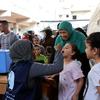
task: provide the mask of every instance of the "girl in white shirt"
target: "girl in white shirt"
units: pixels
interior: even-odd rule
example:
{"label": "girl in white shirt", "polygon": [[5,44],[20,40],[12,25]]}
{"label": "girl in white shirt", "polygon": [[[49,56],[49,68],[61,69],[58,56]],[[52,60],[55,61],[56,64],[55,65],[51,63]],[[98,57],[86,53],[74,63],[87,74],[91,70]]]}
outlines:
{"label": "girl in white shirt", "polygon": [[88,84],[84,92],[84,100],[100,100],[100,32],[95,32],[91,34],[90,34],[87,39],[86,42],[86,51],[85,49],[86,53],[88,59],[92,59],[95,60],[95,65],[93,66],[88,74]]}

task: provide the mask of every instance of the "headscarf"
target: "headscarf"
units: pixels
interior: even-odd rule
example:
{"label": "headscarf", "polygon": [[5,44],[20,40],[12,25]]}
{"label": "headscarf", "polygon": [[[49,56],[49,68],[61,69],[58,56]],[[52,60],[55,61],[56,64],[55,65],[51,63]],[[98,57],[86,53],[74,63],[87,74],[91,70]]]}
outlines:
{"label": "headscarf", "polygon": [[67,33],[68,31],[69,37],[67,40],[63,40],[61,36],[59,35],[56,40],[55,42],[55,46],[59,44],[63,45],[62,46],[62,47],[67,43],[74,43],[78,48],[81,53],[84,53],[85,51],[85,40],[86,38],[84,34],[80,32],[77,31],[73,28],[71,23],[67,21],[64,21],[60,23],[59,26],[59,30],[65,30]]}
{"label": "headscarf", "polygon": [[33,59],[32,50],[33,50],[32,43],[28,40],[19,40],[15,42],[14,42],[10,48],[10,56],[13,62],[16,62],[24,60],[24,61],[31,60]]}

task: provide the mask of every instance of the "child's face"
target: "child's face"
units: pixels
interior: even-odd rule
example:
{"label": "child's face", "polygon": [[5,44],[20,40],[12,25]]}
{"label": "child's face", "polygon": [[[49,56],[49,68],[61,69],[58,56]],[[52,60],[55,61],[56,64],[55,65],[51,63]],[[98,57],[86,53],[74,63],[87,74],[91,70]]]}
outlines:
{"label": "child's face", "polygon": [[71,44],[67,44],[63,47],[62,52],[64,57],[72,57],[75,53],[72,49],[72,48]]}
{"label": "child's face", "polygon": [[88,59],[93,59],[94,57],[95,52],[94,47],[93,49],[89,43],[85,43],[86,47],[85,51]]}
{"label": "child's face", "polygon": [[33,38],[33,44],[35,45],[40,44],[40,40],[37,38]]}
{"label": "child's face", "polygon": [[34,53],[35,55],[39,55],[41,53],[41,49],[39,47],[35,47],[34,49]]}

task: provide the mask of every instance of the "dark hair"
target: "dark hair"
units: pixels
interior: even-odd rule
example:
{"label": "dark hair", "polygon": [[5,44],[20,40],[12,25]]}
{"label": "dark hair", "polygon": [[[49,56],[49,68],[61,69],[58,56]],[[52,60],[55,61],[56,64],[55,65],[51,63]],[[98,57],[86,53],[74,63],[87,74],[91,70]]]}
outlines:
{"label": "dark hair", "polygon": [[77,47],[74,43],[70,43],[71,47],[72,47],[72,51],[76,52],[75,53],[72,57],[72,59],[78,59],[80,56],[80,52]]}
{"label": "dark hair", "polygon": [[42,31],[39,32],[45,32],[46,34],[46,36],[52,36],[52,29],[49,27],[44,28]]}
{"label": "dark hair", "polygon": [[0,24],[1,23],[4,25],[8,25],[8,21],[6,20],[0,20]]}
{"label": "dark hair", "polygon": [[33,48],[37,47],[41,48],[41,46],[37,44],[33,46],[35,47]]}
{"label": "dark hair", "polygon": [[59,29],[59,27],[60,23],[57,24],[57,29]]}
{"label": "dark hair", "polygon": [[87,38],[87,34],[86,33],[82,28],[78,27],[76,28],[75,29],[75,30],[80,32],[83,33]]}
{"label": "dark hair", "polygon": [[35,32],[31,30],[29,30],[28,29],[27,34],[34,36]]}
{"label": "dark hair", "polygon": [[100,50],[100,32],[95,32],[93,33],[92,33],[87,37],[86,42],[89,43],[92,48],[99,48]]}

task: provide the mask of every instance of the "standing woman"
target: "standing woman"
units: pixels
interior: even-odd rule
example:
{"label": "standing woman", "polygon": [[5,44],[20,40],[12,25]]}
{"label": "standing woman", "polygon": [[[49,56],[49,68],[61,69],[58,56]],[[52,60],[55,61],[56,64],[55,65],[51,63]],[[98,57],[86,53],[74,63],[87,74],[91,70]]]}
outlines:
{"label": "standing woman", "polygon": [[[84,79],[86,79],[88,73],[90,69],[89,63],[85,53],[85,42],[86,38],[84,34],[80,32],[77,31],[73,28],[71,23],[67,21],[64,21],[60,23],[58,28],[59,30],[59,35],[56,39],[55,44],[55,49],[62,49],[66,43],[72,43],[76,45],[80,52],[81,53],[78,59],[81,61],[82,65],[82,70],[85,77]],[[82,100],[83,96],[82,98],[82,94],[84,89],[84,85],[82,91],[80,95],[80,100]],[[85,85],[85,82],[84,83]]]}

